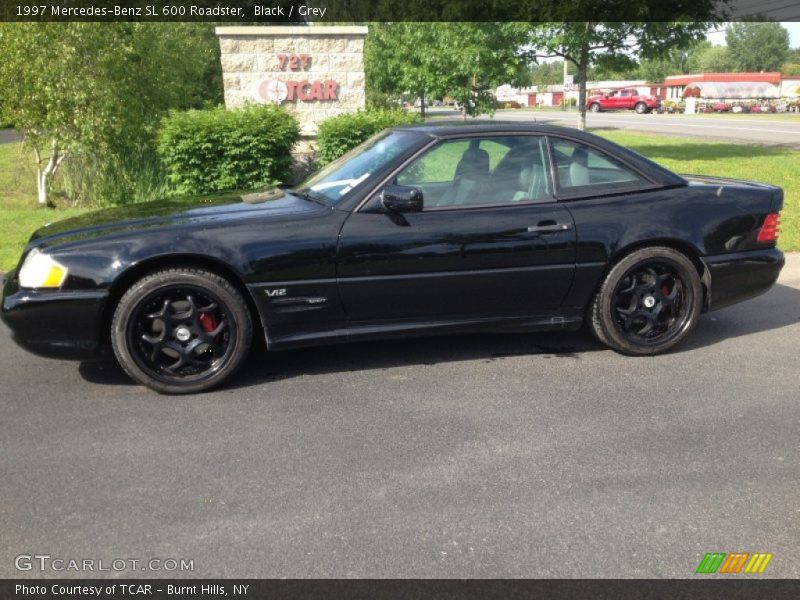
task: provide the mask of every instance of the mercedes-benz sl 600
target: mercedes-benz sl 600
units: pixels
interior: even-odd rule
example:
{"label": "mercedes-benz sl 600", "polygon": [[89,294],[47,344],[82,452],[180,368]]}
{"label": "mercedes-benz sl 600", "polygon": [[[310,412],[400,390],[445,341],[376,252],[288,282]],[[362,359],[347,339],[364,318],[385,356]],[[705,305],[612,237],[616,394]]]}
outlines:
{"label": "mercedes-benz sl 600", "polygon": [[774,285],[785,259],[776,245],[782,189],[750,181],[678,175],[632,151],[588,133],[537,124],[478,122],[399,127],[379,134],[297,186],[260,193],[126,206],[50,224],[34,233],[16,269],[6,276],[1,314],[19,344],[39,354],[84,357],[110,347],[123,369],[135,380],[162,393],[200,392],[224,381],[242,364],[255,337],[264,339],[268,351],[344,341],[478,331],[525,332],[587,328],[605,345],[630,356],[655,355],[669,350],[685,338],[702,314],[760,294]]}

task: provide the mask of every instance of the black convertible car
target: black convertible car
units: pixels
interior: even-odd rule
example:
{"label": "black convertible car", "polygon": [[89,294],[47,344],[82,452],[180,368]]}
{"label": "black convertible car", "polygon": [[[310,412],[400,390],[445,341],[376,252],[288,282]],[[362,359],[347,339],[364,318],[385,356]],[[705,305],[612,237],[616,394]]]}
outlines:
{"label": "black convertible car", "polygon": [[268,350],[369,338],[483,330],[524,331],[588,328],[607,346],[629,355],[653,355],[670,349],[687,335],[702,313],[766,292],[774,283],[785,261],[776,244],[782,189],[748,181],[679,176],[633,152],[595,136],[569,129],[531,124],[493,122],[402,127],[383,132],[321,170],[296,189],[112,209],[46,226],[33,235],[15,272],[7,275],[1,315],[23,347],[43,354],[79,357],[94,354],[109,344],[128,375],[161,393],[184,393],[205,390],[227,379],[243,362],[255,334],[264,337]]}

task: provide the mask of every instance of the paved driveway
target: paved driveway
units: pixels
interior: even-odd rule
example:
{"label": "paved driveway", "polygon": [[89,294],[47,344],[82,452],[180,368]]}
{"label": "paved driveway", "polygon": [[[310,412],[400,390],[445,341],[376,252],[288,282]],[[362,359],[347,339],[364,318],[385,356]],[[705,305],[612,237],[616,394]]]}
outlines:
{"label": "paved driveway", "polygon": [[794,255],[778,286],[765,296],[706,316],[680,351],[652,359],[628,359],[605,349],[583,334],[462,336],[332,347],[254,356],[232,387],[196,397],[160,397],[130,383],[112,363],[80,364],[39,359],[16,348],[0,326],[0,577],[42,575],[14,572],[13,557],[26,552],[69,558],[193,558],[194,576],[335,577],[691,577],[705,552],[762,551],[776,555],[764,576],[800,577],[800,406],[800,256]]}

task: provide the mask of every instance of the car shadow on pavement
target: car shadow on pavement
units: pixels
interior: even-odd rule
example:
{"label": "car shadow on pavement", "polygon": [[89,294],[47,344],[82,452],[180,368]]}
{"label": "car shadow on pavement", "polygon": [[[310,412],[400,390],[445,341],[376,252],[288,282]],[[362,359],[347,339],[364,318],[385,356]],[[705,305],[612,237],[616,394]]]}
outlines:
{"label": "car shadow on pavement", "polygon": [[[442,363],[475,360],[493,361],[511,357],[531,355],[546,355],[553,358],[577,359],[580,353],[603,349],[602,345],[585,332],[549,332],[534,334],[489,333],[431,336],[419,338],[395,339],[337,344],[267,353],[262,344],[254,348],[241,370],[223,387],[231,389],[306,375],[380,369],[414,365],[431,366]],[[102,359],[80,363],[79,372],[86,381],[98,384],[117,385],[134,384],[110,355]]]}
{"label": "car shadow on pavement", "polygon": [[[585,331],[526,334],[493,333],[432,336],[423,338],[397,339],[322,346],[269,353],[257,346],[241,370],[224,388],[233,389],[302,376],[353,371],[376,370],[407,366],[432,366],[443,363],[479,360],[494,361],[512,357],[540,355],[554,359],[579,360],[582,354],[597,351],[610,351]],[[800,289],[778,284],[767,294],[747,302],[701,316],[696,328],[674,352],[679,353],[702,349],[730,339],[789,326],[800,322]],[[113,385],[134,385],[110,356],[103,360],[80,363],[79,370],[81,376],[90,383]]]}

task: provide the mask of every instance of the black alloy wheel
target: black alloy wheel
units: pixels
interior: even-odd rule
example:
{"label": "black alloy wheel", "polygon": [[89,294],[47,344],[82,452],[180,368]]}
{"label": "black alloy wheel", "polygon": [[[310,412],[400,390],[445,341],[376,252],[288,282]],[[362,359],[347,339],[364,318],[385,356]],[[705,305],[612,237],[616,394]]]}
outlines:
{"label": "black alloy wheel", "polygon": [[134,379],[158,392],[178,394],[204,391],[222,382],[240,366],[248,351],[252,336],[252,324],[247,306],[240,294],[226,279],[210,272],[194,269],[169,269],[151,274],[133,285],[120,300],[112,324],[112,343],[116,357],[125,371]]}
{"label": "black alloy wheel", "polygon": [[688,258],[676,250],[664,247],[652,247],[636,251],[621,260],[612,268],[590,306],[590,326],[599,339],[616,350],[630,355],[652,355],[666,351],[682,340],[695,324],[702,308],[703,293],[698,271]]}

